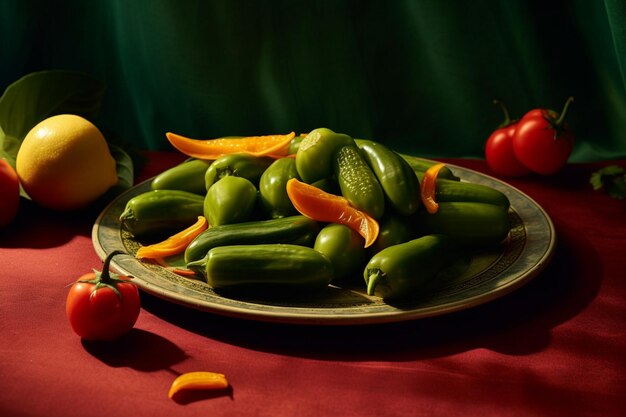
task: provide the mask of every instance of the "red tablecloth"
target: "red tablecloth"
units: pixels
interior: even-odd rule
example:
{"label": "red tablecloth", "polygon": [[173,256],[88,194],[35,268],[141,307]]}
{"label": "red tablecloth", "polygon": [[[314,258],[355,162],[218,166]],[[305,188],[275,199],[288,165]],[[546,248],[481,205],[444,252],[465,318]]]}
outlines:
{"label": "red tablecloth", "polygon": [[[555,256],[546,270],[522,288],[496,301],[458,313],[404,323],[350,327],[313,327],[243,321],[188,309],[142,293],[142,310],[135,329],[120,341],[107,345],[84,343],[71,331],[64,310],[67,286],[81,274],[102,265],[92,247],[91,228],[98,212],[55,214],[25,202],[15,224],[0,233],[0,415],[5,416],[352,416],[626,416],[626,203],[592,190],[588,182],[589,174],[606,163],[571,165],[553,177],[534,176],[508,181],[540,203],[552,218],[559,238]],[[176,374],[200,370],[223,372],[233,387],[227,395],[204,393],[176,402],[167,398],[168,389]],[[180,154],[151,152],[140,179],[145,179],[183,160]],[[454,160],[448,162],[489,173],[483,160]]]}

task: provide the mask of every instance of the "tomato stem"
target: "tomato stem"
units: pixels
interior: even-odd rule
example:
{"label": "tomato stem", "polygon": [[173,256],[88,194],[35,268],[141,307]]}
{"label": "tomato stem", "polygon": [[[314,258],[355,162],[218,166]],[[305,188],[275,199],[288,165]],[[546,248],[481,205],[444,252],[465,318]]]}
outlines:
{"label": "tomato stem", "polygon": [[494,99],[492,104],[498,105],[500,106],[504,115],[504,120],[498,127],[498,129],[506,127],[515,122],[511,119],[509,111],[505,103],[498,99]]}
{"label": "tomato stem", "polygon": [[109,268],[112,258],[117,255],[126,253],[120,250],[116,250],[107,255],[104,261],[102,272],[100,274],[99,278],[100,282],[105,284],[112,285],[114,282],[110,274]]}
{"label": "tomato stem", "polygon": [[565,132],[565,118],[567,114],[569,107],[574,100],[573,97],[569,97],[565,104],[563,109],[558,118],[556,113],[552,111],[545,111],[544,119],[549,123],[550,128],[554,130],[554,140],[556,141],[559,137],[559,136]]}
{"label": "tomato stem", "polygon": [[118,275],[111,276],[109,268],[112,258],[117,255],[124,254],[126,253],[120,250],[116,250],[112,252],[105,258],[102,271],[93,270],[94,274],[94,278],[92,279],[80,280],[76,282],[89,283],[94,285],[92,293],[93,294],[99,289],[104,287],[109,288],[121,299],[123,297],[115,285],[123,281],[117,277]]}
{"label": "tomato stem", "polygon": [[574,100],[574,98],[573,97],[569,97],[565,104],[563,109],[560,115],[554,124],[559,127],[561,127],[564,123],[565,118],[567,114],[569,107]]}

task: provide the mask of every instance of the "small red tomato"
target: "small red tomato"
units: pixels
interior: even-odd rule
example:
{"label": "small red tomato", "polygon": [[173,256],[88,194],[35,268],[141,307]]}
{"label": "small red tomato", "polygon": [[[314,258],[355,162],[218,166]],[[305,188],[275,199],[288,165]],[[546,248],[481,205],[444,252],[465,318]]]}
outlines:
{"label": "small red tomato", "polygon": [[0,205],[0,228],[8,225],[14,220],[18,212],[20,199],[20,190],[18,177],[13,167],[4,159],[0,159],[0,195],[2,202]]}
{"label": "small red tomato", "polygon": [[490,168],[497,174],[502,176],[513,177],[530,174],[530,170],[521,163],[515,155],[513,150],[512,139],[517,127],[517,120],[511,120],[508,110],[504,104],[498,100],[494,100],[494,104],[498,104],[501,106],[505,119],[489,137],[485,146],[485,159]]}
{"label": "small red tomato", "polygon": [[108,341],[116,339],[131,330],[136,322],[140,311],[140,299],[137,287],[129,280],[133,278],[109,273],[109,265],[112,257],[124,253],[120,251],[114,251],[105,258],[102,272],[96,271],[82,275],[71,287],[66,301],[66,314],[75,333],[87,340],[101,340]]}
{"label": "small red tomato", "polygon": [[516,158],[533,172],[546,175],[553,174],[560,170],[566,163],[572,151],[574,142],[574,135],[565,119],[569,106],[574,100],[570,97],[565,104],[564,108],[560,115],[550,109],[535,109],[528,112],[520,119],[512,140],[513,148]]}

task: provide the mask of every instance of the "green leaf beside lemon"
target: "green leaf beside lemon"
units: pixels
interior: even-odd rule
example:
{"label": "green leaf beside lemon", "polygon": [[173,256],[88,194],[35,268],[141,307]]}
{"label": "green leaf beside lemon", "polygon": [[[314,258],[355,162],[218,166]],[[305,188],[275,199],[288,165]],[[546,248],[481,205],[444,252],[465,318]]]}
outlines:
{"label": "green leaf beside lemon", "polygon": [[[55,70],[30,73],[8,86],[0,98],[0,158],[5,160],[15,168],[18,153],[25,137],[37,124],[55,115],[66,114],[78,115],[87,120],[93,120],[100,109],[105,88],[103,84],[87,74],[77,71]],[[109,142],[109,152],[116,162],[117,184],[107,191],[106,196],[113,196],[133,185],[134,176],[133,161],[124,149]],[[23,191],[22,196],[29,198]]]}

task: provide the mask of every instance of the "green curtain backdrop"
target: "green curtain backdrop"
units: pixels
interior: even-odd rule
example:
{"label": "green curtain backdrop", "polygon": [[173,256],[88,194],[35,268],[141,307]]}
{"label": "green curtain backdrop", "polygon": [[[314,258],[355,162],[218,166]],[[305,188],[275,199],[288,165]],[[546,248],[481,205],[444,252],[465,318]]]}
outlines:
{"label": "green curtain backdrop", "polygon": [[163,133],[170,131],[197,138],[310,131],[322,126],[357,137],[377,139],[401,151],[426,156],[455,156],[482,157],[485,139],[502,119],[500,109],[492,104],[494,97],[505,101],[515,117],[534,107],[545,107],[560,111],[568,96],[576,98],[569,119],[577,138],[572,161],[598,160],[626,156],[626,2],[622,0],[565,0],[543,1],[511,0],[394,0],[390,1],[328,0],[89,0],[9,0],[0,2],[0,43],[3,56],[0,72],[0,89],[33,70],[70,69],[85,71],[105,83],[108,89],[98,122],[140,148],[160,150],[171,149]]}

